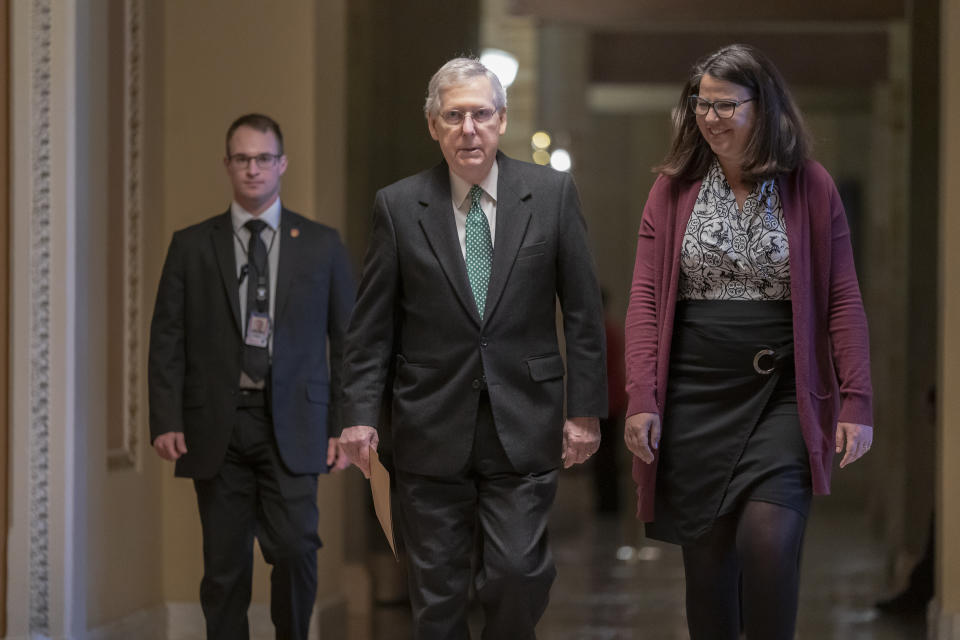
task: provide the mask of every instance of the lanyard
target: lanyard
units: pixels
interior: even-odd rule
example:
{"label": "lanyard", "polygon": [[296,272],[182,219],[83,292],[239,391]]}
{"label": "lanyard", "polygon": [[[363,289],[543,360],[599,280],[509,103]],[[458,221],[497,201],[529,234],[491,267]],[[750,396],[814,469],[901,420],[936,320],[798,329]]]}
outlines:
{"label": "lanyard", "polygon": [[[242,251],[246,261],[241,267],[238,279],[238,287],[242,285],[248,273],[250,259],[248,250],[243,241],[236,230],[234,228],[233,234]],[[268,264],[270,255],[279,230],[271,228],[273,234],[266,251]],[[261,275],[257,282],[261,286],[265,285],[265,277]]]}

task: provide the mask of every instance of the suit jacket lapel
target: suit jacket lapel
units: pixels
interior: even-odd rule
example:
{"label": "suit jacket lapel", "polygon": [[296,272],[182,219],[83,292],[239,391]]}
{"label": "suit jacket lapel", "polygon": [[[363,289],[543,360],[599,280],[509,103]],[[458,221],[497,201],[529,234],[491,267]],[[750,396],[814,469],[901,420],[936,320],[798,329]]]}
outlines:
{"label": "suit jacket lapel", "polygon": [[519,176],[518,171],[511,171],[511,159],[498,152],[499,169],[495,239],[493,261],[491,275],[487,293],[485,318],[489,318],[494,310],[503,291],[518,251],[521,245],[531,218],[529,202],[532,193]]}
{"label": "suit jacket lapel", "polygon": [[221,277],[237,328],[242,333],[242,324],[240,316],[239,293],[239,286],[237,282],[237,270],[234,243],[234,236],[230,214],[229,210],[218,218],[212,228],[212,239]]}
{"label": "suit jacket lapel", "polygon": [[455,292],[460,302],[477,323],[481,322],[468,280],[465,262],[461,250],[452,208],[452,200],[448,168],[446,163],[440,163],[430,175],[430,179],[419,202],[421,206],[420,224],[439,263]]}
{"label": "suit jacket lapel", "polygon": [[276,284],[274,315],[274,323],[278,322],[282,315],[292,283],[297,271],[297,266],[302,263],[301,254],[304,245],[300,238],[299,226],[290,211],[283,208],[281,214],[278,243],[279,244],[278,269]]}

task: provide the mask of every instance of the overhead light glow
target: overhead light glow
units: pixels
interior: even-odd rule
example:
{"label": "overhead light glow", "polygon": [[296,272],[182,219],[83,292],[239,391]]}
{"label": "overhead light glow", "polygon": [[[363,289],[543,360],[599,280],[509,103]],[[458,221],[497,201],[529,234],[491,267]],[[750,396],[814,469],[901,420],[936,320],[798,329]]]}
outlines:
{"label": "overhead light glow", "polygon": [[518,62],[515,56],[505,51],[499,49],[489,48],[482,51],[480,58],[480,62],[489,69],[497,76],[504,88],[509,87],[515,80],[518,70]]}
{"label": "overhead light glow", "polygon": [[563,149],[555,149],[550,156],[550,163],[551,167],[559,171],[563,171],[565,172],[570,170],[572,165],[572,161],[570,153]]}
{"label": "overhead light glow", "polygon": [[652,546],[644,546],[637,549],[636,558],[642,561],[656,561],[660,559],[662,552],[660,548]]}
{"label": "overhead light glow", "polygon": [[631,562],[635,560],[636,556],[636,550],[633,546],[625,545],[619,547],[616,552],[616,556],[617,560],[625,562]]}
{"label": "overhead light glow", "polygon": [[543,149],[539,149],[533,152],[533,159],[536,164],[541,165],[546,165],[550,163],[550,153]]}
{"label": "overhead light glow", "polygon": [[531,143],[535,149],[547,149],[551,143],[551,139],[548,133],[544,131],[539,131],[534,133],[531,139]]}

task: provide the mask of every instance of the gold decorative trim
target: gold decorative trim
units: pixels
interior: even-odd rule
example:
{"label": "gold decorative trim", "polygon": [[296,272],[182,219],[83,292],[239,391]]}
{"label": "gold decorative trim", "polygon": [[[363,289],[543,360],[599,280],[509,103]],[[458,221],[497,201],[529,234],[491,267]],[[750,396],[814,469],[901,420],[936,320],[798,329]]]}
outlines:
{"label": "gold decorative trim", "polygon": [[138,444],[141,426],[141,331],[140,326],[142,269],[141,248],[142,226],[142,185],[143,53],[143,0],[126,0],[124,7],[124,108],[123,241],[123,318],[122,437],[122,445],[108,450],[108,468],[112,470],[134,468],[139,462]]}
{"label": "gold decorative trim", "polygon": [[29,461],[30,468],[29,573],[29,628],[32,633],[47,634],[50,626],[50,430],[51,298],[50,294],[51,248],[51,60],[52,0],[33,0],[31,26],[32,36],[31,55],[32,75],[31,88],[32,202],[30,216],[31,237],[30,262],[30,286],[31,308]]}

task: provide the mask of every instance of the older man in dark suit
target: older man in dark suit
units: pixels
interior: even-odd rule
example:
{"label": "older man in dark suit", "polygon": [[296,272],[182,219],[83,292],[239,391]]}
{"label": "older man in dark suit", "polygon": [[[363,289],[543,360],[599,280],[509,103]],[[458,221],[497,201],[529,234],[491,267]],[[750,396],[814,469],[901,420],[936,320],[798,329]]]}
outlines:
{"label": "older man in dark suit", "polygon": [[[372,236],[344,354],[344,430],[340,440],[352,461],[369,474],[369,448],[379,445],[378,415],[388,395],[401,530],[408,555],[416,639],[468,639],[466,615],[475,534],[482,541],[475,586],[486,613],[485,639],[533,639],[535,625],[544,611],[555,572],[546,537],[547,515],[555,496],[559,467],[583,462],[596,450],[599,440],[598,416],[606,415],[605,356],[601,303],[576,190],[569,175],[511,159],[498,152],[499,139],[506,129],[506,95],[495,75],[476,60],[459,58],[446,63],[430,81],[425,111],[430,134],[439,143],[445,162],[394,184],[377,193]],[[564,416],[564,368],[556,327],[556,299],[562,307],[566,352],[566,420]],[[388,371],[393,365],[392,393],[388,394]]]}
{"label": "older man in dark suit", "polygon": [[271,616],[280,639],[306,639],[317,586],[318,510],[316,502],[317,474],[349,466],[338,445],[339,376],[343,338],[355,292],[347,255],[336,231],[281,207],[279,196],[281,178],[287,166],[279,125],[267,116],[252,113],[235,121],[227,131],[225,166],[234,191],[230,210],[174,234],[162,273],[151,329],[149,364],[150,422],[152,444],[162,458],[176,462],[176,475],[194,479],[203,531],[204,575],[200,590],[209,639],[242,640],[249,637],[246,615],[251,593],[253,540],[256,535],[266,560],[272,564]]}

